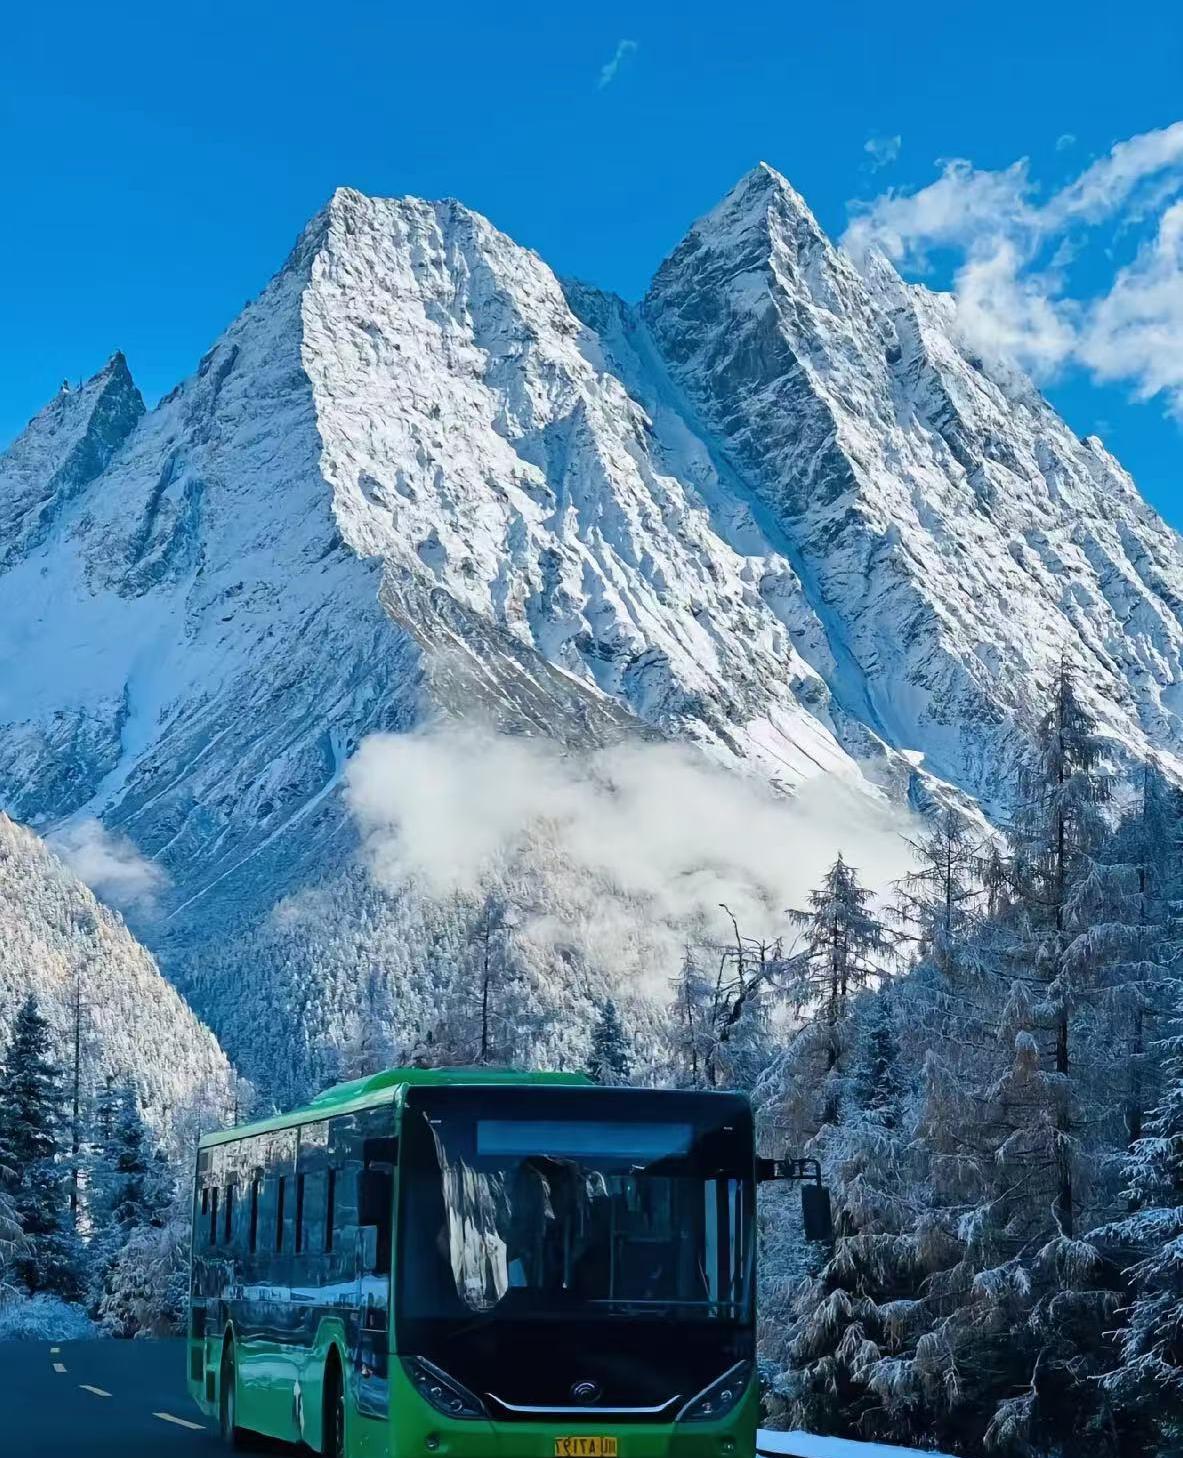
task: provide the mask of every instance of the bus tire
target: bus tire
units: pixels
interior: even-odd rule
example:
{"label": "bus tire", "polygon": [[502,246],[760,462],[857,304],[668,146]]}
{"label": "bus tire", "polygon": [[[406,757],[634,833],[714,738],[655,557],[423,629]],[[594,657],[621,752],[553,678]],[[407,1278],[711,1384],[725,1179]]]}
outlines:
{"label": "bus tire", "polygon": [[334,1348],[327,1361],[324,1384],[323,1438],[322,1447],[323,1458],[346,1458],[346,1411],[345,1388],[340,1361]]}
{"label": "bus tire", "polygon": [[223,1443],[232,1449],[245,1450],[249,1445],[249,1434],[237,1424],[237,1401],[236,1368],[232,1341],[227,1341],[221,1364],[219,1388],[219,1431]]}

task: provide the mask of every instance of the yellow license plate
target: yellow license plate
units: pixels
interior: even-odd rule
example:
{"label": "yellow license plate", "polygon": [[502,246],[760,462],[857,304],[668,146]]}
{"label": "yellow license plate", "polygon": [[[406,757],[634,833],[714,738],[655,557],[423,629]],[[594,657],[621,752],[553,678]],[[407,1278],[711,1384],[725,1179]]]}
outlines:
{"label": "yellow license plate", "polygon": [[554,1441],[554,1458],[618,1458],[618,1440],[611,1436],[587,1436],[579,1435],[556,1437]]}

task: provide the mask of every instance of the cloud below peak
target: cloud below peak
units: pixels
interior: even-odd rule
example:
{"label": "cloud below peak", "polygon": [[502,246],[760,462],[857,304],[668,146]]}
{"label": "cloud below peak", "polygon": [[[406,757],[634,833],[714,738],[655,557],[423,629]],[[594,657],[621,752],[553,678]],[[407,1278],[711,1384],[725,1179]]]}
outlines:
{"label": "cloud below peak", "polygon": [[146,915],[155,912],[159,897],[170,882],[162,867],[142,854],[127,836],[108,831],[98,819],[88,818],[67,825],[47,838],[49,846],[68,868],[102,900],[122,910],[133,910]]}
{"label": "cloud below peak", "polygon": [[536,942],[578,946],[590,962],[664,986],[695,928],[725,926],[719,904],[726,902],[749,933],[774,936],[785,927],[784,907],[800,904],[839,850],[852,854],[865,883],[879,891],[910,867],[910,852],[902,837],[914,829],[910,815],[832,776],[806,782],[791,799],[775,795],[761,783],[715,766],[689,747],[669,744],[624,745],[569,755],[549,741],[496,734],[471,727],[439,726],[413,735],[376,734],[365,739],[346,769],[346,793],[373,877],[393,890],[412,883],[434,898],[482,896],[506,877],[518,877],[538,893],[525,930]]}

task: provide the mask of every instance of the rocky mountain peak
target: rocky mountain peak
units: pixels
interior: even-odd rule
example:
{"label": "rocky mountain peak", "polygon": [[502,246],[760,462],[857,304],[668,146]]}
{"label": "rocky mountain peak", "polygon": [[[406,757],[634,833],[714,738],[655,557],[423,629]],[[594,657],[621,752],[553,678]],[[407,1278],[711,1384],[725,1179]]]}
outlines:
{"label": "rocky mountain peak", "polygon": [[98,372],[75,388],[64,385],[0,457],[0,569],[44,540],[65,508],[101,475],[135,429],[145,411],[143,398],[135,385],[123,354],[116,352]]}
{"label": "rocky mountain peak", "polygon": [[1032,388],[987,370],[960,337],[952,301],[902,282],[885,259],[849,260],[776,169],[761,164],[686,234],[636,308],[586,285],[562,284],[542,259],[460,204],[338,191],[305,230],[286,265],[204,356],[194,374],[147,416],[121,359],[45,408],[0,464],[0,805],[42,825],[81,811],[120,827],[173,876],[168,963],[238,1054],[255,1036],[199,970],[218,927],[263,924],[278,900],[349,865],[357,842],[340,793],[344,767],[366,734],[461,716],[583,747],[622,737],[679,739],[789,790],[820,774],[921,806],[969,795],[992,812],[1029,740],[1028,712],[1066,651],[1116,755],[1183,767],[1183,547],[1098,443],[1081,443]]}

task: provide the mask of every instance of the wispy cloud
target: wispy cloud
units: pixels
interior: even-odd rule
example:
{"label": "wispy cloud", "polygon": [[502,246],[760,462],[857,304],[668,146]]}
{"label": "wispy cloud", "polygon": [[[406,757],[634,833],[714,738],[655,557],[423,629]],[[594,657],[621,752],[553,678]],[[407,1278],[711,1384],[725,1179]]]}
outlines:
{"label": "wispy cloud", "polygon": [[864,145],[864,151],[868,154],[870,171],[877,171],[895,162],[898,158],[901,150],[902,138],[899,134],[888,136],[877,135],[868,138]]}
{"label": "wispy cloud", "polygon": [[1069,149],[1075,145],[1077,141],[1075,134],[1068,132],[1064,132],[1056,140],[1055,147],[1057,151],[1064,151]]}
{"label": "wispy cloud", "polygon": [[[936,181],[913,192],[890,190],[869,203],[856,204],[844,242],[855,255],[876,247],[904,269],[924,273],[935,250],[952,252],[959,321],[970,343],[988,359],[1015,362],[1042,380],[1073,364],[1103,381],[1125,381],[1139,398],[1160,397],[1183,420],[1183,122],[1120,141],[1052,195],[1042,197],[1025,158],[1000,170],[981,170],[965,159],[946,160]],[[1134,261],[1116,272],[1106,289],[1083,299],[1068,294],[1067,268],[1083,245],[1102,227],[1118,233],[1134,224],[1151,226]]]}
{"label": "wispy cloud", "polygon": [[48,844],[73,873],[101,899],[123,910],[135,910],[143,914],[151,914],[156,910],[158,898],[169,884],[168,876],[159,865],[142,854],[127,836],[109,831],[97,819],[89,818],[68,825],[47,838]]}
{"label": "wispy cloud", "polygon": [[604,89],[616,79],[622,68],[637,52],[638,46],[636,41],[629,39],[620,39],[617,44],[614,54],[601,68],[598,81],[598,89]]}

